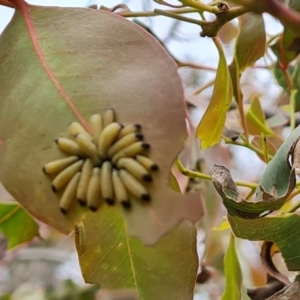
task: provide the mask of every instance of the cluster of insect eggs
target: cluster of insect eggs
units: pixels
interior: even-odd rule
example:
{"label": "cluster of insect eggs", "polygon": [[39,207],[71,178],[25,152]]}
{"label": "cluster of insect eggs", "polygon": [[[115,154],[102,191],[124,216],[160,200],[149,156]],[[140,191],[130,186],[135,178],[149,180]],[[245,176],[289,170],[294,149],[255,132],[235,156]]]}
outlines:
{"label": "cluster of insect eggs", "polygon": [[47,174],[55,176],[52,182],[52,191],[57,192],[62,191],[60,202],[60,209],[62,213],[66,214],[76,199],[83,206],[87,205],[92,211],[96,211],[104,199],[107,204],[112,205],[116,202],[127,208],[131,207],[130,198],[136,198],[145,201],[150,201],[151,198],[146,186],[152,179],[151,172],[158,170],[158,166],[144,153],[151,147],[148,143],[144,142],[141,132],[141,126],[137,124],[131,124],[124,126],[116,121],[115,113],[113,109],[107,109],[102,117],[100,114],[93,114],[90,119],[90,134],[79,123],[74,122],[69,125],[69,130],[74,139],[64,138],[60,138],[56,139],[57,147],[70,156],[47,163],[42,170]]}

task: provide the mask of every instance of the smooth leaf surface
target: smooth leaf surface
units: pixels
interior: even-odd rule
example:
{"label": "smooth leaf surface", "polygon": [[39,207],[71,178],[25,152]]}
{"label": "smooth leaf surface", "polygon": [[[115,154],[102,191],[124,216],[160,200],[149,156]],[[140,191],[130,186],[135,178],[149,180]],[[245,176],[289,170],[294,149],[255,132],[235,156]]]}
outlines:
{"label": "smooth leaf surface", "polygon": [[250,107],[245,116],[245,120],[247,125],[247,127],[249,134],[254,135],[260,135],[262,132],[266,135],[272,135],[272,131],[267,125],[265,121],[265,118],[264,113],[261,106],[259,98],[256,96],[252,99]]}
{"label": "smooth leaf surface", "polygon": [[253,65],[258,59],[264,55],[266,46],[266,37],[264,23],[262,16],[257,14],[252,13],[248,13],[239,17],[239,33],[236,40],[235,49],[235,54],[236,62],[238,66],[240,72],[244,71],[247,67]]}
{"label": "smooth leaf surface", "polygon": [[230,106],[232,98],[232,85],[226,60],[222,47],[219,41],[216,38],[215,43],[218,49],[219,55],[219,63],[215,81],[213,94],[209,105],[204,115],[197,128],[196,136],[201,140],[201,147],[204,149],[212,146],[220,141],[222,130],[225,124],[226,113]]}
{"label": "smooth leaf surface", "polygon": [[294,171],[291,167],[289,160],[290,152],[292,149],[295,142],[299,139],[300,135],[300,126],[298,126],[290,135],[280,147],[273,158],[269,163],[258,184],[256,191],[256,200],[261,199],[268,200],[276,198],[286,198],[291,192],[294,189],[296,180]]}
{"label": "smooth leaf surface", "polygon": [[294,271],[300,271],[299,243],[300,239],[299,233],[300,219],[300,215],[296,213],[287,213],[276,216],[269,216],[262,218],[252,220],[248,220],[237,217],[228,215],[228,220],[235,235],[241,238],[251,240],[264,240],[274,242],[279,248],[289,270]]}
{"label": "smooth leaf surface", "polygon": [[22,207],[17,204],[4,204],[0,203],[0,231],[7,237],[8,241],[8,249],[12,248],[30,240],[38,235],[39,226],[34,220]]}
{"label": "smooth leaf surface", "polygon": [[235,238],[231,233],[230,238],[230,240],[228,248],[224,258],[224,263],[226,282],[226,286],[223,294],[221,300],[240,300],[241,298],[242,275],[242,273],[238,258],[237,252],[235,246]]}
{"label": "smooth leaf surface", "polygon": [[[124,124],[133,123],[141,124],[145,138],[151,145],[151,157],[160,167],[150,190],[153,201],[151,205],[151,214],[149,207],[137,203],[131,213],[126,213],[129,233],[154,241],[185,217],[193,222],[200,218],[203,212],[199,196],[193,195],[183,196],[169,188],[169,172],[174,159],[181,149],[186,135],[182,85],[173,61],[155,39],[138,26],[119,16],[110,13],[92,9],[24,6],[21,11],[17,10],[12,21],[1,35],[0,42],[0,76],[1,80],[0,103],[0,180],[6,188],[32,215],[60,231],[68,233],[87,211],[77,205],[65,217],[60,213],[58,206],[59,196],[52,192],[50,179],[42,173],[42,168],[45,163],[65,156],[55,146],[54,139],[61,136],[67,136],[67,126],[78,118],[84,126],[92,113],[102,113],[106,108],[114,107],[119,122]],[[151,233],[152,225],[160,221],[164,224],[163,229],[156,226]],[[165,213],[169,211],[169,205],[172,205],[171,214]]]}
{"label": "smooth leaf surface", "polygon": [[[77,247],[81,255],[79,256],[81,268],[86,282],[100,284],[101,288],[114,289],[127,289],[132,288],[136,289],[139,300],[192,299],[198,263],[196,248],[196,228],[185,221],[179,224],[165,235],[153,246],[144,246],[140,240],[133,237],[127,237],[124,225],[124,221],[120,216],[116,208],[109,208],[105,207],[89,219],[84,221],[84,224],[86,241],[83,247],[77,243]],[[85,251],[81,251],[84,247]]]}

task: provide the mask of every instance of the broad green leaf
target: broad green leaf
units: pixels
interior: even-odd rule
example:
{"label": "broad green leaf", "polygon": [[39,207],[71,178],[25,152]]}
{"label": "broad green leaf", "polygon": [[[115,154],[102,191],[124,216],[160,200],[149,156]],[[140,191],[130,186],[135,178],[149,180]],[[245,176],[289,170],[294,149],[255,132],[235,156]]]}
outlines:
{"label": "broad green leaf", "polygon": [[30,215],[28,215],[22,207],[17,204],[4,204],[0,203],[0,231],[7,237],[8,241],[8,250],[22,243],[30,240],[34,237],[38,235],[39,226],[37,224]]}
{"label": "broad green leaf", "polygon": [[222,130],[225,124],[226,113],[230,106],[232,98],[232,85],[227,65],[225,56],[221,45],[219,41],[215,38],[215,43],[218,49],[219,55],[219,63],[215,81],[213,94],[209,105],[204,115],[197,128],[196,136],[201,140],[201,146],[203,149],[207,148],[216,144],[220,141]]}
{"label": "broad green leaf", "polygon": [[[294,188],[296,183],[295,172],[295,168],[299,168],[298,164],[297,153],[293,153],[294,147],[300,136],[300,126],[298,126],[291,134],[281,146],[267,166],[267,167],[260,180],[255,191],[255,198],[250,200],[245,200],[239,192],[235,183],[231,177],[229,170],[222,166],[215,165],[211,170],[211,174],[213,183],[218,192],[221,196],[224,204],[227,209],[229,214],[233,216],[238,216],[247,219],[256,218],[270,213],[275,210],[279,209],[283,205]],[[294,155],[295,163],[293,167],[289,164],[289,158]]]}
{"label": "broad green leaf", "polygon": [[271,129],[266,125],[264,113],[260,104],[260,99],[256,96],[252,99],[250,107],[245,116],[245,120],[247,125],[247,127],[249,134],[254,135],[260,135],[262,132],[266,135],[272,135],[273,133]]}
{"label": "broad green leaf", "polygon": [[241,299],[241,295],[242,275],[241,268],[239,262],[238,257],[235,246],[235,238],[231,233],[230,238],[230,240],[228,248],[224,258],[224,266],[225,270],[226,284],[224,292],[222,296],[221,300],[239,300]]}
{"label": "broad green leaf", "polygon": [[88,221],[84,220],[85,236],[85,242],[84,246],[77,243],[77,248],[81,254],[79,258],[83,275],[86,282],[99,284],[103,289],[128,289],[132,288],[136,289],[139,300],[192,299],[198,264],[198,259],[196,249],[196,228],[185,221],[179,224],[165,235],[153,246],[146,246],[138,239],[126,235],[124,220],[120,216],[116,208],[111,209],[106,207],[95,214]]}
{"label": "broad green leaf", "polygon": [[264,240],[274,242],[279,248],[289,270],[294,271],[300,271],[299,243],[300,239],[299,235],[300,217],[299,213],[287,213],[276,216],[269,216],[262,218],[250,220],[243,219],[236,216],[232,216],[228,215],[228,220],[235,235],[241,238],[251,240]]}
{"label": "broad green leaf", "polygon": [[[173,161],[181,149],[186,135],[185,116],[181,83],[176,66],[173,61],[155,39],[139,26],[117,15],[111,13],[92,9],[27,6],[23,5],[21,10],[17,9],[12,20],[0,37],[0,79],[1,83],[0,100],[0,181],[18,202],[36,218],[65,233],[69,233],[86,214],[89,220],[91,213],[77,205],[65,216],[60,213],[58,206],[60,195],[52,192],[50,179],[42,172],[43,164],[65,156],[57,148],[54,142],[55,137],[68,136],[68,125],[78,119],[84,126],[92,113],[101,113],[110,106],[115,109],[118,121],[123,124],[134,123],[141,124],[144,137],[151,146],[151,157],[160,167],[149,189],[152,198],[151,207],[155,215],[164,225],[164,231],[151,230],[154,220],[148,206],[136,203],[131,212],[123,213],[128,221],[128,233],[151,239],[152,242],[184,218],[194,222],[199,219],[203,213],[201,203],[197,195],[184,196],[169,188],[169,174]],[[167,214],[170,204],[172,215]],[[24,2],[18,0],[18,5]]]}
{"label": "broad green leaf", "polygon": [[300,135],[300,126],[298,126],[290,135],[280,147],[276,153],[276,154],[269,163],[260,180],[257,187],[256,192],[256,200],[260,199],[271,200],[282,198],[285,199],[291,192],[295,186],[295,172],[291,167],[289,162],[290,152],[292,149],[295,142],[299,139]]}
{"label": "broad green leaf", "polygon": [[240,72],[244,71],[247,67],[253,65],[258,59],[264,55],[266,46],[266,37],[264,23],[262,16],[257,14],[252,13],[248,13],[239,17],[239,33],[236,40],[235,49],[235,58],[238,68]]}

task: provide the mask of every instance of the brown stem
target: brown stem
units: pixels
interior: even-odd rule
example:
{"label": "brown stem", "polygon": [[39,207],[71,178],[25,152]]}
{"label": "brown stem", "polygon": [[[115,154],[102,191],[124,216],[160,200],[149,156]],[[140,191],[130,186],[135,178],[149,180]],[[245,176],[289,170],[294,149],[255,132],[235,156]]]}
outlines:
{"label": "brown stem", "polygon": [[7,0],[0,0],[0,5],[8,7],[15,8],[15,5],[9,1]]}
{"label": "brown stem", "polygon": [[203,70],[208,71],[215,72],[218,70],[215,68],[201,65],[197,64],[196,64],[189,62],[177,62],[178,68],[187,67],[192,69]]}
{"label": "brown stem", "polygon": [[291,9],[284,4],[279,1],[275,0],[259,0],[261,1],[253,0],[234,0],[233,2],[237,3],[244,6],[248,9],[257,13],[262,13],[266,12],[280,20],[283,25],[288,27],[292,29],[297,35],[299,34],[300,20],[300,14],[294,10]]}
{"label": "brown stem", "polygon": [[202,25],[202,32],[199,34],[203,37],[207,36],[210,37],[215,37],[218,33],[221,28],[228,22],[248,12],[249,11],[247,8],[243,7],[233,7],[229,9],[219,13],[216,15],[216,19],[214,21],[206,22]]}
{"label": "brown stem", "polygon": [[186,22],[193,23],[202,27],[202,32],[199,34],[203,37],[207,36],[209,37],[213,37],[217,36],[218,33],[221,28],[228,22],[248,12],[248,9],[244,7],[234,7],[217,14],[216,15],[216,19],[212,21],[208,21],[198,20],[190,18],[176,14],[176,9],[174,12],[163,10],[157,9],[153,10],[156,15],[162,15]]}

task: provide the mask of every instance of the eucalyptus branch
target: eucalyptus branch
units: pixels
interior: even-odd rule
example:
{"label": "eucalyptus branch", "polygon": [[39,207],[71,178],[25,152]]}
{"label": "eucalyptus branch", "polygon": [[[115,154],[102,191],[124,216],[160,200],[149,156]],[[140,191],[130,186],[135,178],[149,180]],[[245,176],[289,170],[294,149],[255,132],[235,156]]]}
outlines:
{"label": "eucalyptus branch", "polygon": [[294,10],[287,7],[283,1],[271,0],[263,0],[259,1],[255,0],[233,0],[233,2],[243,6],[249,10],[258,13],[263,13],[265,12],[280,20],[283,25],[288,27],[292,29],[299,36],[300,20],[300,14]]}
{"label": "eucalyptus branch", "polygon": [[0,0],[0,5],[12,8],[15,8],[15,5],[9,1],[7,0]]}
{"label": "eucalyptus branch", "polygon": [[156,15],[160,15],[168,17],[182,21],[183,21],[194,24],[201,26],[205,26],[207,22],[205,21],[198,20],[191,18],[190,18],[176,14],[172,12],[166,10],[156,9],[155,8],[154,12]]}
{"label": "eucalyptus branch", "polygon": [[161,0],[152,0],[155,2],[159,4],[164,5],[175,8],[180,8],[185,6],[183,5],[175,5],[165,2],[167,1]]}
{"label": "eucalyptus branch", "polygon": [[202,85],[196,89],[194,90],[192,95],[197,95],[201,93],[202,91],[209,87],[213,85],[215,81],[215,79],[213,79],[209,81]]}
{"label": "eucalyptus branch", "polygon": [[[289,196],[287,200],[288,201],[292,200],[294,197],[300,193],[300,188],[298,188],[294,190]],[[299,201],[296,203],[291,207],[290,208],[287,212],[294,212],[298,209],[300,208],[300,201]]]}
{"label": "eucalyptus branch", "polygon": [[[120,5],[113,8],[111,10],[104,6],[101,6],[100,9],[114,11],[121,8],[124,10],[116,13],[124,17],[147,17],[164,16],[172,18],[178,20],[198,25],[202,28],[201,36],[215,37],[218,33],[221,28],[228,22],[245,13],[249,10],[243,7],[234,7],[230,8],[226,6],[226,9],[219,8],[221,1],[214,2],[210,5],[194,0],[181,0],[182,6],[178,6],[170,5],[168,6],[175,7],[181,7],[177,9],[169,10],[155,9],[154,11],[150,11],[132,12],[128,7],[124,5],[121,7]],[[204,11],[210,12],[216,15],[216,19],[212,21],[200,20],[195,19],[187,17],[181,15],[184,14],[198,12],[202,13]],[[155,1],[161,4],[168,5],[165,1]]]}
{"label": "eucalyptus branch", "polygon": [[[244,7],[233,7],[221,12],[217,7],[218,12],[216,15],[216,19],[212,21],[197,20],[176,14],[176,10],[172,11],[163,10],[159,9],[155,9],[154,12],[157,15],[161,15],[198,25],[202,28],[202,32],[199,34],[203,37],[207,36],[210,37],[215,37],[218,33],[221,28],[228,22],[248,12],[248,10]],[[194,5],[193,8],[197,8]]]}
{"label": "eucalyptus branch", "polygon": [[243,7],[233,7],[221,12],[216,15],[216,19],[212,21],[206,21],[204,25],[200,26],[202,27],[202,32],[199,34],[203,37],[207,36],[210,37],[216,37],[219,31],[225,24],[238,17],[248,12],[249,11],[247,8]]}
{"label": "eucalyptus branch", "polygon": [[[262,156],[264,156],[264,151],[252,145],[246,140],[245,140],[242,142],[237,141],[233,141],[232,139],[225,137],[227,136],[222,135],[222,137],[226,144],[238,145],[239,146],[245,147],[253,151]],[[270,154],[268,154],[269,160],[272,159],[273,156]]]}
{"label": "eucalyptus branch", "polygon": [[217,69],[212,67],[206,66],[201,65],[192,63],[190,62],[177,62],[178,68],[180,68],[187,67],[192,69],[203,70],[207,71],[216,72],[217,70]]}
{"label": "eucalyptus branch", "polygon": [[[179,158],[177,158],[176,163],[176,165],[179,171],[184,175],[191,178],[199,178],[212,181],[212,177],[203,173],[196,171],[186,169],[183,165]],[[236,185],[250,188],[251,190],[255,190],[258,184],[246,182],[240,181],[235,181]]]}
{"label": "eucalyptus branch", "polygon": [[[154,17],[159,15],[153,11],[139,11],[141,12],[126,11],[128,10],[117,13],[120,15],[127,18],[128,17]],[[197,12],[197,9],[193,8],[179,8],[181,9],[171,10],[166,10],[164,11],[169,12],[175,14],[180,14],[193,13]]]}
{"label": "eucalyptus branch", "polygon": [[295,128],[296,121],[295,118],[295,112],[296,100],[296,96],[298,92],[298,90],[296,89],[292,89],[294,90],[291,90],[289,110],[290,110],[290,121],[291,133]]}
{"label": "eucalyptus branch", "polygon": [[178,0],[185,6],[193,7],[199,11],[205,12],[203,11],[209,12],[214,14],[218,14],[220,11],[220,9],[214,6],[211,6],[200,1],[194,0]]}

